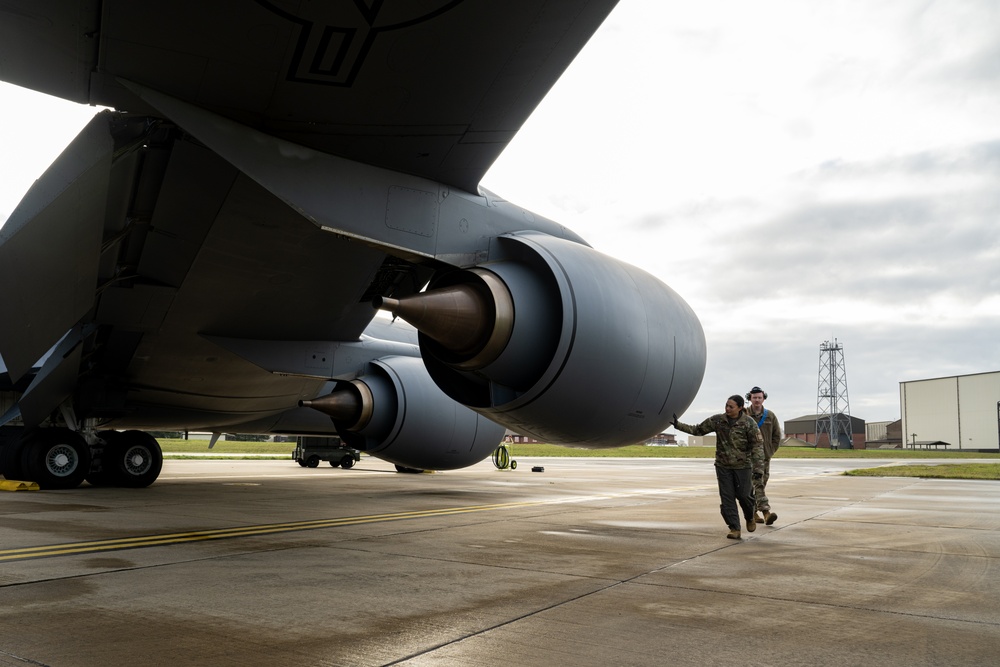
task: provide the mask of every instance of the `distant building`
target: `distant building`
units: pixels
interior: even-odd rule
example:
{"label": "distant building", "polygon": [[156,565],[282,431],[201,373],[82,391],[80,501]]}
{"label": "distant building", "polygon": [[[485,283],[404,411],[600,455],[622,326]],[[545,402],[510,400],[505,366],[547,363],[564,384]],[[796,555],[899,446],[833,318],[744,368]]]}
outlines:
{"label": "distant building", "polygon": [[1000,447],[1000,371],[904,382],[900,382],[901,432],[905,445],[936,442],[947,443],[949,449],[960,449],[997,451]]}
{"label": "distant building", "polygon": [[[795,438],[820,448],[830,448],[829,433],[821,433],[819,442],[816,441],[816,422],[827,415],[805,415],[800,417],[785,421],[784,426],[784,432],[787,437]],[[864,420],[853,416],[849,416],[851,424],[851,441],[836,443],[834,448],[843,449],[865,449],[866,441],[866,425]]]}
{"label": "distant building", "polygon": [[887,433],[887,427],[890,422],[886,421],[874,422],[866,422],[866,440],[869,442],[884,440]]}
{"label": "distant building", "polygon": [[515,433],[512,431],[508,430],[504,438],[504,443],[508,444],[521,443],[532,443],[536,444],[540,442],[533,438]]}
{"label": "distant building", "polygon": [[885,449],[902,447],[902,434],[901,419],[896,421],[866,422],[866,448],[871,449],[880,448]]}
{"label": "distant building", "polygon": [[645,445],[658,446],[677,445],[676,436],[671,433],[660,433],[647,440]]}

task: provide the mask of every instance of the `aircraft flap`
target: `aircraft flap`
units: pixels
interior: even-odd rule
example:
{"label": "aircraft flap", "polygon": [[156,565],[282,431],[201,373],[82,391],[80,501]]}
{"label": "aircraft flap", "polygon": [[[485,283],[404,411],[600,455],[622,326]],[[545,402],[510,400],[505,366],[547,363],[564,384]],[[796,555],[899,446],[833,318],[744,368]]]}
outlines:
{"label": "aircraft flap", "polygon": [[436,253],[439,186],[426,179],[399,173],[324,153],[271,136],[135,83],[122,80],[121,83],[231,164],[320,228],[338,232],[382,246],[404,248],[414,254],[433,257]]}
{"label": "aircraft flap", "polygon": [[93,306],[110,171],[114,146],[108,124],[108,111],[94,118],[28,192],[0,231],[0,307],[5,323],[0,329],[0,351],[7,365],[11,380],[15,382]]}
{"label": "aircraft flap", "polygon": [[94,329],[93,324],[85,327],[76,327],[64,337],[46,361],[20,399],[18,405],[22,417],[26,425],[39,424],[72,393],[77,381],[82,353],[81,343]]}

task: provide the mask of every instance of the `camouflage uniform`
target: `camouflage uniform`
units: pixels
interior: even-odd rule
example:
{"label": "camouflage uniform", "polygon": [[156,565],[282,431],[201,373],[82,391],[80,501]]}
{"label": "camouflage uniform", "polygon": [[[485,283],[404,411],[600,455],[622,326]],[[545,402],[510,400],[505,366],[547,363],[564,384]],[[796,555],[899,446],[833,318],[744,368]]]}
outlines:
{"label": "camouflage uniform", "polygon": [[761,414],[753,414],[752,407],[747,409],[747,414],[758,426],[763,439],[764,462],[761,476],[753,475],[754,492],[757,510],[767,515],[771,510],[769,500],[766,495],[766,485],[769,478],[769,472],[770,460],[779,447],[781,438],[781,429],[776,415],[771,411],[765,408]]}
{"label": "camouflage uniform", "polygon": [[754,501],[750,475],[763,474],[764,456],[762,436],[755,422],[743,411],[740,416],[732,421],[724,414],[716,414],[694,427],[677,421],[674,427],[683,432],[699,437],[715,431],[717,438],[715,463],[720,495],[720,512],[731,530],[740,530],[740,525],[737,501],[748,524],[754,520]]}

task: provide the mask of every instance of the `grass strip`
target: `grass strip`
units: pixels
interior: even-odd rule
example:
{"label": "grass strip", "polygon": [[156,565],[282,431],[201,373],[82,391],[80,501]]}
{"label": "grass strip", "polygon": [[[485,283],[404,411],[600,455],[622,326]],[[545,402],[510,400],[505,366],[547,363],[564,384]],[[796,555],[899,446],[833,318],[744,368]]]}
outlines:
{"label": "grass strip", "polygon": [[974,463],[954,464],[935,464],[899,465],[890,465],[873,468],[859,469],[847,471],[843,474],[850,476],[907,477],[949,479],[1000,480],[1000,463],[978,464]]}

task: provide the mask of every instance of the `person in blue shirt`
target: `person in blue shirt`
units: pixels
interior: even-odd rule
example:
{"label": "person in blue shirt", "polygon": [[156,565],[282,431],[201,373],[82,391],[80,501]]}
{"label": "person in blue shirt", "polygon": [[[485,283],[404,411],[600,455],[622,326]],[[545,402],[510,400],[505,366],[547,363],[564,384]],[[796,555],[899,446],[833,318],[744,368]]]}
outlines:
{"label": "person in blue shirt", "polygon": [[762,475],[753,475],[753,482],[756,510],[755,521],[770,526],[777,520],[777,514],[773,512],[766,494],[766,487],[769,477],[770,460],[779,447],[781,438],[781,430],[776,414],[762,406],[767,397],[767,393],[758,386],[754,386],[745,396],[750,405],[747,411],[748,416],[756,423],[762,435],[764,459]]}

